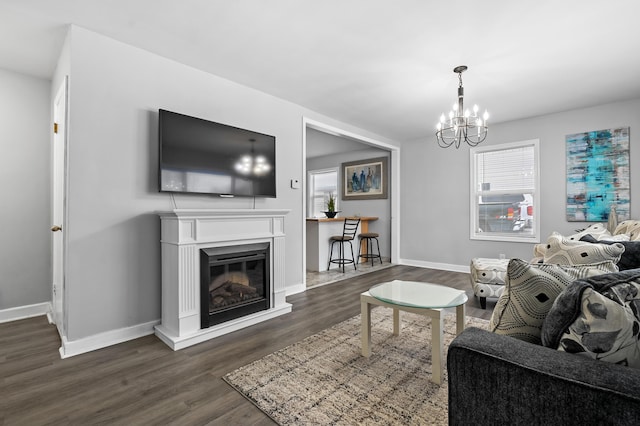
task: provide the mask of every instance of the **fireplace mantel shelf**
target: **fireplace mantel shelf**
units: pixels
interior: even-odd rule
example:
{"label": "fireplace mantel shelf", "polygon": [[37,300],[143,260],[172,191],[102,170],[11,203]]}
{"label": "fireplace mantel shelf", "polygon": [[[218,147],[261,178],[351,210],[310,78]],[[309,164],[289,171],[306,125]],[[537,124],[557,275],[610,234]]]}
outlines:
{"label": "fireplace mantel shelf", "polygon": [[213,217],[236,217],[240,216],[253,217],[264,217],[283,216],[287,215],[290,211],[289,209],[176,209],[169,211],[162,211],[157,213],[161,218],[165,217],[190,218],[194,218],[199,219]]}
{"label": "fireplace mantel shelf", "polygon": [[[157,213],[161,220],[162,280],[162,323],[156,327],[156,335],[173,349],[177,350],[291,312],[291,305],[285,301],[285,245],[284,218],[291,210],[257,209],[177,209],[170,211]],[[199,251],[204,248],[219,247],[256,243],[269,242],[271,251],[270,260],[271,305],[269,309],[232,320],[204,329],[200,329],[200,276]]]}

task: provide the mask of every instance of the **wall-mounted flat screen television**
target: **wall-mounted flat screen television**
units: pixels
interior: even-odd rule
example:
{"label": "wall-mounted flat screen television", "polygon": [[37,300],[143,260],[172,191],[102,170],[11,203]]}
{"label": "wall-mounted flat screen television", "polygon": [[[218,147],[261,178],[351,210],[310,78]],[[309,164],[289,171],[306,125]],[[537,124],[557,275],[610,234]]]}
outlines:
{"label": "wall-mounted flat screen television", "polygon": [[217,194],[223,196],[276,197],[275,151],[276,137],[223,124],[160,109],[159,114],[159,191],[166,192]]}

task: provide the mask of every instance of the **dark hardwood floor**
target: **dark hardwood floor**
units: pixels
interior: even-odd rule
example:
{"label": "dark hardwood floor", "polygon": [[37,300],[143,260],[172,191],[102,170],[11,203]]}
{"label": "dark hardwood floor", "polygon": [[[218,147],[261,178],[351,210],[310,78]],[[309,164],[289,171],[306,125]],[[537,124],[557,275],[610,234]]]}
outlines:
{"label": "dark hardwood floor", "polygon": [[56,328],[48,324],[45,317],[41,317],[0,324],[0,425],[25,425],[66,424],[77,425],[114,424],[123,425],[156,424],[202,425],[207,424],[242,425],[267,425],[273,422],[220,378],[228,372],[358,314],[360,309],[359,294],[375,284],[395,279],[411,280],[438,283],[465,290],[469,296],[467,315],[489,319],[494,305],[490,300],[486,310],[482,310],[473,295],[467,274],[404,266],[392,267],[309,290],[286,299],[293,304],[293,312],[260,324],[175,352],[154,336],[149,336],[63,360],[59,358],[58,350],[60,343]]}

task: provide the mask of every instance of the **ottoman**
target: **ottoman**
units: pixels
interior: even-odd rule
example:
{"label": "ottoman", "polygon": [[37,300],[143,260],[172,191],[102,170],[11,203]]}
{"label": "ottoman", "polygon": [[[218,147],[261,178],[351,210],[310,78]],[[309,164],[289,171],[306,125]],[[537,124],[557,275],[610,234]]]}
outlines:
{"label": "ottoman", "polygon": [[471,260],[470,269],[470,280],[474,291],[474,295],[479,298],[482,309],[486,309],[486,297],[498,297],[502,294],[504,290],[506,273],[509,259],[475,258]]}

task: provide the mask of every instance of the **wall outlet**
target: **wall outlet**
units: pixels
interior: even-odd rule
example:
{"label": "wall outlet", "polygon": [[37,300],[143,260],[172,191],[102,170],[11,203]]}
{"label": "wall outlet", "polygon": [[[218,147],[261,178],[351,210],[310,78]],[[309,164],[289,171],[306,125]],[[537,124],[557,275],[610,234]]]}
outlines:
{"label": "wall outlet", "polygon": [[499,259],[503,260],[504,258],[505,260],[505,254],[501,253],[499,255]]}

